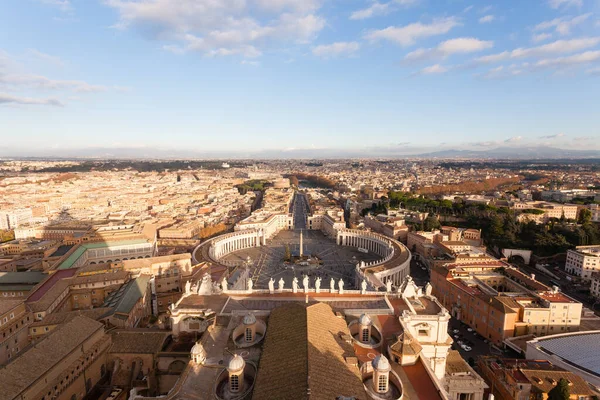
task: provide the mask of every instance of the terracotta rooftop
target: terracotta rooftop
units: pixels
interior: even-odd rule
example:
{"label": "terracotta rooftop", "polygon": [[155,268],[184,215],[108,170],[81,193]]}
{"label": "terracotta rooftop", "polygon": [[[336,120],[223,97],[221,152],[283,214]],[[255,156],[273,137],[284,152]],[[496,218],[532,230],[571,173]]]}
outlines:
{"label": "terracotta rooftop", "polygon": [[269,318],[268,328],[253,395],[254,400],[277,398],[283,400],[321,399],[326,400],[334,399],[338,396],[354,397],[358,400],[367,399],[358,368],[347,364],[346,358],[355,356],[351,344],[344,341],[341,336],[350,335],[344,319],[335,316],[330,306],[320,303],[305,308],[298,304],[287,304],[272,311]]}
{"label": "terracotta rooftop", "polygon": [[40,326],[57,325],[62,324],[69,321],[78,316],[84,316],[92,319],[97,320],[104,314],[110,310],[110,308],[104,308],[100,307],[87,310],[81,310],[65,312],[61,312],[53,313],[46,315],[42,321],[35,321],[28,327],[32,328]]}
{"label": "terracotta rooftop", "polygon": [[21,298],[21,300],[6,300],[2,299],[4,300],[0,300],[0,315],[1,315],[13,309],[18,306],[24,302]]}
{"label": "terracotta rooftop", "polygon": [[134,330],[136,331],[114,331],[111,333],[112,339],[112,346],[110,349],[110,353],[126,353],[149,354],[154,354],[160,352],[169,332],[155,332]]}
{"label": "terracotta rooftop", "polygon": [[402,367],[410,383],[418,392],[418,400],[443,400],[438,390],[435,386],[422,363],[422,359],[418,360],[415,365]]}
{"label": "terracotta rooftop", "polygon": [[58,363],[97,331],[104,328],[101,323],[82,316],[78,316],[69,322],[56,329],[49,335],[13,361],[0,369],[0,400],[7,400],[16,398],[26,389],[39,379]]}

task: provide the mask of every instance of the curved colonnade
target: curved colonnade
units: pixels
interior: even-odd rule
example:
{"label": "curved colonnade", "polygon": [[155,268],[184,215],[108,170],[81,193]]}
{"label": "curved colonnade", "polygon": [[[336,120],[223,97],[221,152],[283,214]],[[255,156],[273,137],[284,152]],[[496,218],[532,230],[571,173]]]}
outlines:
{"label": "curved colonnade", "polygon": [[360,277],[367,280],[371,285],[377,288],[384,286],[389,280],[394,286],[399,286],[410,273],[410,252],[407,247],[398,241],[387,237],[378,233],[349,229],[342,229],[337,231],[337,244],[343,246],[347,246],[365,249],[382,257],[381,259],[368,263],[361,263],[357,268],[357,272]]}
{"label": "curved colonnade", "polygon": [[[360,279],[365,279],[373,288],[382,288],[389,280],[394,286],[399,286],[410,272],[410,251],[401,243],[378,233],[348,229],[339,229],[336,235],[336,245],[363,248],[382,257],[381,259],[368,263],[362,263],[356,268]],[[194,252],[194,262],[207,261],[225,266],[221,259],[230,253],[241,250],[266,245],[266,238],[261,229],[247,229],[221,235],[202,243]],[[196,259],[197,251],[200,251],[200,259]]]}

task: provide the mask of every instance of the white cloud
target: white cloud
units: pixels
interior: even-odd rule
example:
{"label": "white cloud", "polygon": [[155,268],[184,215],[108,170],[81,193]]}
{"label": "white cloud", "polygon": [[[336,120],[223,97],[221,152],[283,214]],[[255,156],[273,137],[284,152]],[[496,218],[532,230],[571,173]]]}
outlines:
{"label": "white cloud", "polygon": [[495,20],[495,16],[493,15],[487,15],[480,18],[479,21],[480,24],[489,23],[493,22]]}
{"label": "white cloud", "polygon": [[564,6],[565,7],[569,7],[573,6],[580,7],[583,5],[583,0],[548,0],[548,3],[551,8],[556,9],[557,9]]}
{"label": "white cloud", "polygon": [[390,3],[384,3],[374,2],[370,7],[363,9],[355,11],[350,15],[350,20],[360,20],[370,18],[376,16],[383,15],[387,14],[390,10]]}
{"label": "white cloud", "polygon": [[72,90],[76,92],[94,92],[105,91],[108,89],[106,86],[89,84],[87,82],[75,80],[54,80],[40,75],[28,74],[0,74],[0,86],[9,87],[54,90]]}
{"label": "white cloud", "polygon": [[405,56],[404,60],[410,62],[435,59],[438,58],[445,58],[453,54],[461,54],[476,52],[488,49],[493,47],[493,41],[485,41],[474,38],[465,37],[463,38],[457,38],[448,40],[441,43],[435,48],[428,48],[430,49],[421,48],[409,53]]}
{"label": "white cloud", "polygon": [[195,51],[211,56],[240,55],[247,58],[260,56],[271,42],[310,43],[325,26],[326,20],[315,13],[322,4],[319,0],[240,0],[106,0],[106,4],[118,12],[119,20],[115,27],[121,29],[136,28],[148,37],[166,42],[163,49],[177,53]]}
{"label": "white cloud", "polygon": [[567,66],[580,64],[584,64],[594,62],[600,60],[600,51],[588,51],[583,53],[572,55],[571,56],[546,59],[539,60],[535,65],[535,67],[546,67]]}
{"label": "white cloud", "polygon": [[448,70],[447,68],[439,64],[434,65],[423,68],[420,72],[422,74],[439,74],[447,72]]}
{"label": "white cloud", "polygon": [[262,9],[270,11],[277,12],[284,10],[290,10],[302,12],[313,12],[321,7],[322,1],[318,0],[255,0],[256,2]]}
{"label": "white cloud", "polygon": [[572,28],[584,22],[593,14],[588,13],[573,17],[566,17],[556,18],[552,20],[543,22],[535,26],[534,29],[536,31],[542,31],[550,29],[555,29],[556,32],[562,35],[566,35],[570,34]]}
{"label": "white cloud", "polygon": [[547,135],[542,136],[538,137],[541,139],[555,139],[564,137],[566,135],[563,133],[557,133],[559,134]]}
{"label": "white cloud", "polygon": [[39,1],[43,4],[44,4],[56,7],[63,11],[68,11],[72,9],[72,6],[70,0],[37,0]]}
{"label": "white cloud", "polygon": [[65,62],[59,57],[47,54],[40,51],[36,49],[28,49],[27,54],[38,59],[57,66],[63,67],[65,66]]}
{"label": "white cloud", "polygon": [[70,92],[81,93],[91,93],[108,91],[121,92],[128,92],[132,88],[114,85],[110,86],[92,84],[82,80],[56,79],[33,73],[25,72],[26,66],[39,64],[31,61],[31,57],[64,66],[64,61],[59,58],[31,49],[19,55],[12,55],[0,49],[0,90],[11,94],[3,94],[0,102],[7,104],[26,104],[53,105],[62,106],[63,104],[59,99],[51,98],[41,98],[33,97],[39,92],[54,91],[60,93],[61,98],[70,98]]}
{"label": "white cloud", "polygon": [[532,37],[532,41],[536,43],[538,43],[546,40],[552,37],[552,34],[548,33],[542,33],[538,34],[534,34]]}
{"label": "white cloud", "polygon": [[593,47],[600,44],[600,37],[585,37],[587,38],[582,38],[567,40],[560,40],[540,46],[528,48],[518,48],[514,50],[480,57],[474,60],[477,63],[489,64],[509,59],[539,57],[543,57],[548,55],[570,53]]}
{"label": "white cloud", "polygon": [[505,140],[504,142],[507,143],[511,143],[518,142],[522,140],[522,136],[516,136]]}
{"label": "white cloud", "polygon": [[391,26],[384,29],[371,31],[365,35],[366,38],[373,41],[380,40],[387,40],[398,44],[402,46],[408,46],[412,45],[419,39],[446,34],[453,28],[462,24],[454,17],[434,19],[431,24],[423,24],[419,22],[400,27]]}
{"label": "white cloud", "polygon": [[529,63],[524,63],[520,65],[516,64],[512,64],[508,66],[499,66],[491,69],[485,73],[475,75],[482,78],[487,79],[503,79],[518,76],[523,74],[528,71]]}
{"label": "white cloud", "polygon": [[22,97],[6,94],[0,93],[0,106],[3,105],[42,105],[57,106],[62,107],[63,105],[58,99],[50,98],[40,99],[28,97]]}
{"label": "white cloud", "polygon": [[586,73],[590,75],[600,76],[600,67],[595,67],[586,70]]}
{"label": "white cloud", "polygon": [[313,55],[324,58],[328,58],[342,56],[348,56],[353,54],[357,52],[360,48],[360,44],[357,42],[336,42],[331,44],[325,45],[320,45],[313,48],[312,51]]}
{"label": "white cloud", "polygon": [[375,0],[369,7],[355,11],[350,15],[350,20],[361,20],[377,16],[385,15],[391,12],[396,10],[400,6],[407,7],[412,6],[417,4],[421,0],[393,0],[386,3],[381,3]]}

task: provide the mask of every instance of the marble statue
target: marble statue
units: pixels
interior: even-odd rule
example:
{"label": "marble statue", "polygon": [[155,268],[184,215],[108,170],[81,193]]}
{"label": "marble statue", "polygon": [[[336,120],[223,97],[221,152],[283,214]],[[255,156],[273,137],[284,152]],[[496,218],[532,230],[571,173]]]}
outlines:
{"label": "marble statue", "polygon": [[320,293],[321,279],[320,277],[317,277],[315,281],[315,291],[316,293]]}
{"label": "marble statue", "polygon": [[296,277],[294,277],[292,283],[292,289],[293,293],[297,293],[298,291],[298,278]]}
{"label": "marble statue", "polygon": [[344,287],[344,283],[342,279],[340,277],[339,283],[338,281],[339,293],[342,294],[343,294]]}
{"label": "marble statue", "polygon": [[309,288],[309,279],[307,275],[304,275],[303,282],[304,292],[307,293]]}
{"label": "marble statue", "polygon": [[247,290],[251,292],[252,292],[253,287],[253,283],[252,279],[249,278],[247,281]]}
{"label": "marble statue", "polygon": [[367,289],[367,284],[366,280],[363,279],[361,285],[361,294],[365,294]]}
{"label": "marble statue", "polygon": [[427,296],[431,296],[432,294],[432,286],[430,282],[429,281],[425,287],[425,295]]}
{"label": "marble statue", "polygon": [[213,286],[212,280],[209,274],[205,273],[202,278],[202,279],[197,286],[197,294],[202,295],[210,295],[212,294]]}
{"label": "marble statue", "polygon": [[331,278],[330,283],[330,292],[333,293],[335,292],[335,282],[334,278]]}
{"label": "marble statue", "polygon": [[271,277],[268,283],[269,291],[272,294],[274,291],[274,279]]}
{"label": "marble statue", "polygon": [[223,292],[227,292],[228,288],[228,282],[226,278],[227,277],[223,277],[221,284],[221,285]]}
{"label": "marble statue", "polygon": [[190,280],[188,280],[185,285],[185,294],[190,294],[191,292],[191,286],[192,284]]}
{"label": "marble statue", "polygon": [[278,289],[279,291],[283,291],[284,290],[284,286],[285,282],[284,282],[283,278],[280,278],[279,282],[278,280]]}
{"label": "marble statue", "polygon": [[389,279],[386,283],[386,291],[389,293],[393,292],[392,291],[392,281],[390,280]]}

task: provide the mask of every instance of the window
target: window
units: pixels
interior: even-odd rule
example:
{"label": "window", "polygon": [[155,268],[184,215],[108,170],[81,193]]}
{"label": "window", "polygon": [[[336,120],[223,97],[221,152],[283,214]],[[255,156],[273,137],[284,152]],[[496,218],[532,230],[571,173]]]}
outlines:
{"label": "window", "polygon": [[380,375],[378,381],[378,391],[381,392],[387,392],[387,377],[384,375]]}
{"label": "window", "polygon": [[364,342],[368,342],[369,340],[369,330],[367,329],[363,329],[362,334],[362,341]]}
{"label": "window", "polygon": [[247,342],[251,342],[252,340],[252,329],[250,328],[246,328],[246,330],[245,337]]}
{"label": "window", "polygon": [[233,392],[237,392],[239,389],[239,376],[237,375],[231,375],[230,380],[230,390]]}

